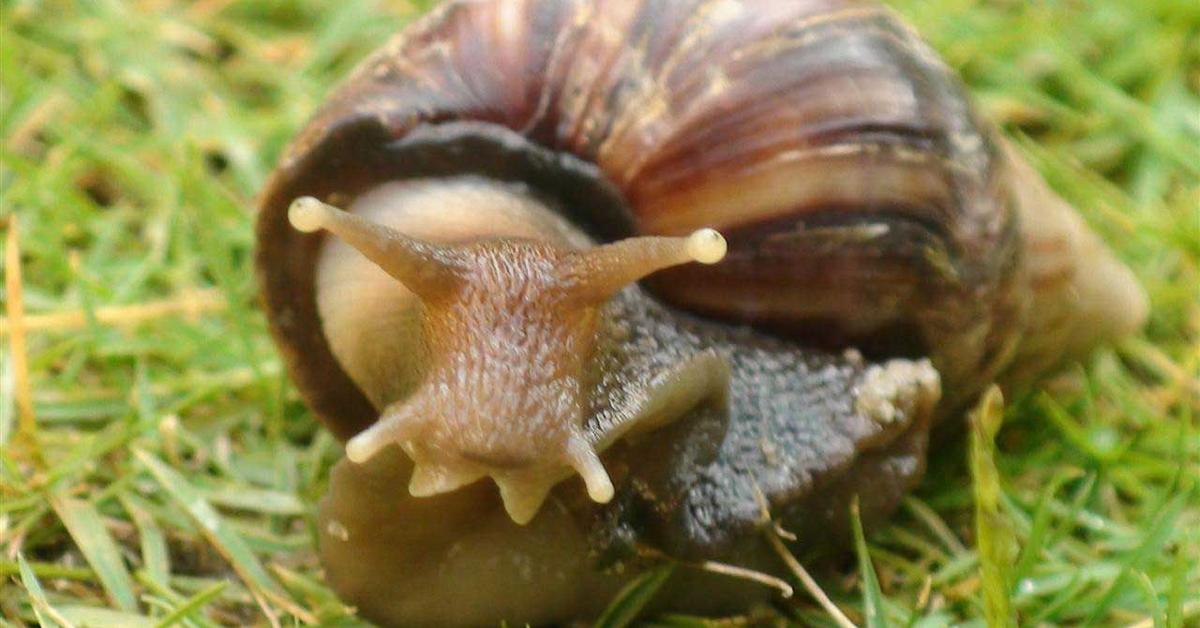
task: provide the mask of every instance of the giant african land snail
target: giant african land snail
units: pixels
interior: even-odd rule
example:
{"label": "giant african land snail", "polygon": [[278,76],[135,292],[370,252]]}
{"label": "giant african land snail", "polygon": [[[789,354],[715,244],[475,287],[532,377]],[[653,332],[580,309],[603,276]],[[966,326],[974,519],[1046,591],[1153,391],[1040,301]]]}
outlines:
{"label": "giant african land snail", "polygon": [[[770,569],[757,552],[761,503],[811,541],[840,526],[850,494],[860,494],[868,519],[885,516],[922,473],[930,424],[957,413],[991,380],[1019,386],[1050,366],[1140,324],[1147,306],[1135,281],[1066,205],[974,115],[957,80],[907,26],[875,3],[838,0],[487,0],[450,2],[417,22],[359,68],[295,141],[265,190],[259,219],[257,264],[274,336],[307,403],[348,446],[322,508],[321,553],[334,587],[370,619],[403,624],[553,621],[593,614],[627,575],[595,571],[595,557],[622,545],[647,544],[680,558],[705,557]],[[683,580],[663,599],[677,607],[718,608],[727,598],[713,588],[696,600],[696,582]],[[627,284],[668,265],[643,288]]]}

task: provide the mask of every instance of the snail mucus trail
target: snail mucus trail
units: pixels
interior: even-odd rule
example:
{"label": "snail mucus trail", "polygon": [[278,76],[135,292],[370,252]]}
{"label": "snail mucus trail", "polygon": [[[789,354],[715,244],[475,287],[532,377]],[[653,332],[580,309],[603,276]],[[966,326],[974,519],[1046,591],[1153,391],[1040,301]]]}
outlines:
{"label": "snail mucus trail", "polygon": [[505,508],[515,522],[525,524],[535,515],[552,487],[574,470],[583,478],[589,497],[602,504],[612,499],[613,485],[583,427],[585,403],[582,385],[596,334],[597,309],[617,291],[663,268],[693,262],[716,264],[726,253],[725,239],[714,229],[700,229],[685,237],[639,236],[579,251],[536,240],[505,239],[449,245],[420,241],[307,196],[294,200],[287,215],[293,227],[307,234],[323,229],[342,239],[420,298],[423,345],[438,348],[425,356],[426,378],[413,396],[385,407],[376,423],[346,442],[346,456],[351,462],[364,463],[387,445],[400,445],[416,464],[407,489],[416,498],[449,492],[488,475],[497,483]]}

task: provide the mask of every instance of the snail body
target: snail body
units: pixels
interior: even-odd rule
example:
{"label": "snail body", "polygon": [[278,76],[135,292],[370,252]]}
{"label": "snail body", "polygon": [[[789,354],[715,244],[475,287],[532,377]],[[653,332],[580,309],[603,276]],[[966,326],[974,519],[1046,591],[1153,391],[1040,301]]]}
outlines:
{"label": "snail body", "polygon": [[[267,185],[257,225],[257,267],[273,335],[307,404],[348,447],[320,510],[322,558],[334,587],[367,617],[388,624],[468,624],[500,619],[538,623],[592,614],[626,578],[595,569],[648,545],[680,558],[713,558],[766,569],[755,532],[764,508],[814,540],[842,526],[850,497],[859,493],[867,520],[884,517],[921,477],[930,427],[957,413],[991,380],[1018,388],[1052,365],[1140,325],[1146,304],[1135,280],[1070,209],[973,112],[960,85],[924,43],[892,13],[868,1],[495,0],[445,3],[366,61],[298,136]],[[665,599],[689,608],[721,606],[722,594],[688,597],[699,581],[683,578]]]}

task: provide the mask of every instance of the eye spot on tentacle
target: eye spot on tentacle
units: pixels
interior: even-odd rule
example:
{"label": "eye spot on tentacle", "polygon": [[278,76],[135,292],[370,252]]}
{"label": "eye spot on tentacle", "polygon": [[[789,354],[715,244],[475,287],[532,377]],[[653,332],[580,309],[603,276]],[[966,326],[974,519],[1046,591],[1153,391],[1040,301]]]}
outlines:
{"label": "eye spot on tentacle", "polygon": [[688,237],[686,246],[688,253],[695,261],[705,264],[715,264],[723,259],[727,251],[727,243],[723,236],[715,230],[710,228],[704,228],[694,232]]}
{"label": "eye spot on tentacle", "polygon": [[326,221],[326,212],[325,205],[315,198],[306,196],[298,198],[291,203],[288,212],[288,218],[293,227],[304,233],[312,233],[322,228]]}

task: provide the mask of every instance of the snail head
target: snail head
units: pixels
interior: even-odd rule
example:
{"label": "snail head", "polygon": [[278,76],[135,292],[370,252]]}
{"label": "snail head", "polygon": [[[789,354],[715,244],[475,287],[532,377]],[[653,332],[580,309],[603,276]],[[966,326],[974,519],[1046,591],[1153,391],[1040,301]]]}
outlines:
{"label": "snail head", "polygon": [[423,381],[413,395],[384,407],[378,421],[346,442],[347,459],[362,464],[386,446],[399,445],[415,463],[408,489],[416,497],[446,493],[489,475],[497,484],[505,507],[512,520],[522,524],[533,518],[552,487],[575,472],[581,476],[591,499],[605,503],[613,497],[613,484],[584,428],[589,360],[593,354],[601,306],[619,290],[660,269],[691,262],[715,263],[724,256],[726,244],[719,232],[704,228],[684,237],[636,237],[581,250],[530,239],[496,238],[451,245],[421,241],[309,197],[294,200],[287,215],[294,228],[307,233],[323,229],[341,238],[417,296],[421,304],[422,351],[425,368]]}

